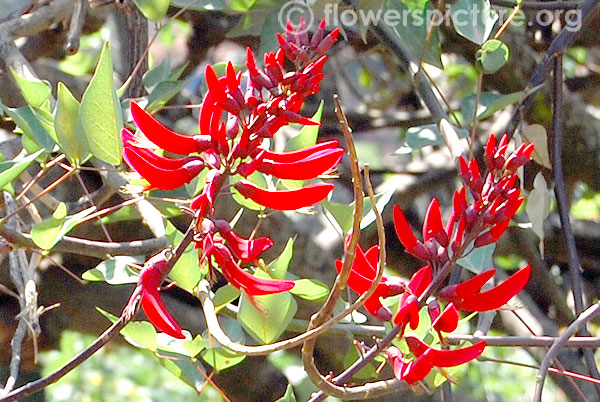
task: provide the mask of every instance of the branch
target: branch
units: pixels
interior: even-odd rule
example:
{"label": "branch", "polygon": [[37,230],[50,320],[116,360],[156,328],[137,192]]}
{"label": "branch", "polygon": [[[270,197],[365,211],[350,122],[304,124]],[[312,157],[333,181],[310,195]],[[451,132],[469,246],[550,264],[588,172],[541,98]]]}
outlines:
{"label": "branch", "polygon": [[596,303],[583,312],[564,332],[561,336],[556,339],[549,351],[548,351],[541,364],[537,378],[537,382],[533,402],[540,402],[545,378],[552,361],[567,342],[571,336],[575,334],[600,312],[600,303]]}
{"label": "branch", "polygon": [[[569,205],[566,192],[562,160],[563,147],[562,142],[563,134],[562,130],[563,100],[563,72],[562,53],[555,55],[554,63],[553,98],[553,111],[551,140],[552,146],[552,173],[555,186],[555,195],[562,228],[566,242],[568,257],[568,263],[576,315],[582,314],[584,307],[581,273],[581,266],[569,217]],[[584,348],[584,356],[590,375],[596,378],[600,377],[594,356],[594,351]],[[585,324],[580,332],[584,336],[589,336]],[[600,386],[596,385],[596,391],[600,397]]]}
{"label": "branch", "polygon": [[[162,249],[168,246],[167,238],[165,237],[125,242],[102,242],[66,236],[52,248],[52,251],[69,253],[81,255],[85,255],[103,259],[110,255],[141,255],[153,254]],[[31,249],[39,249],[31,239],[31,235],[18,232],[3,225],[0,228],[0,236],[4,237],[8,242],[19,247],[23,247]]]}
{"label": "branch", "polygon": [[55,23],[60,21],[67,17],[72,11],[74,4],[76,0],[51,0],[47,4],[42,6],[32,13],[25,14],[17,18],[13,18],[0,24],[0,31],[9,35],[17,37],[28,36],[32,36],[45,30]]}
{"label": "branch", "polygon": [[[561,53],[574,42],[581,30],[572,30],[562,29],[562,31],[557,35],[548,48],[542,59],[538,62],[530,78],[524,91],[527,95],[521,99],[518,107],[514,110],[513,115],[506,131],[512,137],[524,114],[531,107],[533,100],[532,96],[538,91],[533,92],[529,90],[542,84],[545,82],[553,66],[552,60],[556,54]],[[600,0],[584,0],[576,10],[585,17],[582,27],[593,18],[597,11],[595,9]]]}

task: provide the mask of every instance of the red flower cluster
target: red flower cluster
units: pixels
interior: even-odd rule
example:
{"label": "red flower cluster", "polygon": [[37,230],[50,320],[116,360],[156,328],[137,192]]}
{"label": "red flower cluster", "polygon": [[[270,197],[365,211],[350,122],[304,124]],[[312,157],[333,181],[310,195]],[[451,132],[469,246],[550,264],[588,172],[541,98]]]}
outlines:
{"label": "red flower cluster", "polygon": [[[191,208],[196,210],[196,246],[200,251],[202,260],[208,257],[218,265],[228,282],[251,297],[290,290],[294,285],[293,281],[260,279],[243,270],[235,259],[250,263],[273,244],[268,237],[251,240],[244,239],[235,233],[225,221],[207,219],[213,214],[216,198],[231,176],[239,175],[244,177],[233,185],[241,195],[266,207],[281,210],[293,210],[310,206],[326,198],[335,185],[328,183],[319,183],[292,190],[270,190],[259,187],[246,179],[256,171],[281,179],[311,180],[336,167],[341,161],[344,151],[336,141],[327,141],[298,151],[278,153],[265,148],[265,139],[269,139],[282,127],[290,123],[317,125],[321,124],[300,114],[300,110],[306,98],[320,90],[323,66],[327,59],[325,53],[335,42],[339,34],[339,28],[326,36],[324,20],[310,39],[303,29],[294,32],[289,23],[285,36],[278,35],[280,47],[276,52],[264,54],[264,68],[258,67],[251,49],[247,50],[247,76],[235,71],[232,64],[228,63],[225,75],[219,78],[211,66],[206,67],[207,92],[200,111],[199,124],[201,134],[192,136],[181,134],[168,129],[135,103],[131,103],[131,111],[135,124],[148,140],[168,153],[187,156],[180,158],[163,157],[144,147],[129,130],[123,128],[122,135],[124,146],[123,157],[127,164],[149,182],[149,188],[171,190],[190,182],[204,170],[208,169],[203,190],[192,200]],[[178,338],[182,331],[160,302],[158,287],[164,275],[152,273],[152,280],[141,280],[143,306],[153,304],[155,309],[148,309],[148,317],[158,328]],[[286,57],[293,70],[286,70]]]}
{"label": "red flower cluster", "polygon": [[[407,325],[416,330],[420,322],[419,312],[425,301],[421,299],[436,278],[438,284],[442,279],[434,276],[450,272],[441,268],[453,263],[463,255],[468,246],[479,247],[496,242],[506,228],[523,201],[519,188],[515,186],[517,178],[515,171],[529,160],[534,148],[533,144],[522,144],[511,156],[505,157],[508,139],[505,134],[498,143],[492,134],[486,148],[486,164],[488,172],[484,179],[481,175],[476,161],[467,162],[461,157],[459,161],[460,171],[466,187],[455,192],[453,210],[444,228],[438,201],[434,197],[427,210],[422,232],[423,240],[419,240],[412,231],[402,211],[397,205],[394,209],[394,223],[397,236],[408,252],[427,264],[415,273],[408,283],[394,276],[384,277],[377,286],[374,293],[365,303],[366,310],[379,320],[390,320],[392,315],[389,309],[382,304],[382,299],[395,295],[401,294],[393,322],[404,329]],[[526,286],[531,270],[528,266],[515,273],[502,283],[487,291],[481,291],[482,287],[494,276],[495,270],[486,271],[462,283],[445,286],[437,294],[438,298],[430,301],[427,306],[433,329],[439,333],[441,342],[445,342],[442,333],[456,330],[459,319],[459,310],[478,312],[499,309]],[[486,344],[481,343],[462,349],[450,351],[433,349],[416,338],[404,336],[415,359],[410,361],[395,348],[387,349],[388,356],[392,362],[396,377],[411,383],[423,379],[433,367],[447,367],[468,362],[481,354]],[[358,247],[348,282],[348,286],[359,294],[364,294],[369,290],[376,276],[378,249],[375,245],[365,253]],[[342,263],[339,259],[335,264],[339,273]],[[472,201],[467,199],[466,188],[468,188]],[[446,301],[444,310],[439,300]]]}

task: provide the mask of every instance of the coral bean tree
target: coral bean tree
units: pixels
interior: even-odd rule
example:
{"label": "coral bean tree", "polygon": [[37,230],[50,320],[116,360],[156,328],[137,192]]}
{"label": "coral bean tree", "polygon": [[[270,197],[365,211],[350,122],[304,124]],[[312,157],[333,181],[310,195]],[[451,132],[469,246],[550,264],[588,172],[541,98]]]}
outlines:
{"label": "coral bean tree", "polygon": [[[311,35],[302,23],[296,28],[289,22],[285,32],[277,34],[278,48],[259,57],[248,47],[244,65],[205,66],[204,76],[206,87],[198,117],[199,134],[189,135],[172,130],[153,116],[156,106],[144,98],[132,99],[124,107],[131,118],[123,123],[111,75],[110,48],[105,46],[90,84],[79,103],[64,85],[58,85],[57,99],[29,100],[34,116],[54,116],[53,136],[41,138],[37,130],[22,127],[31,154],[6,170],[17,176],[36,160],[44,159],[45,169],[64,164],[67,174],[48,187],[48,191],[84,168],[89,159],[117,167],[119,176],[128,178],[121,191],[130,199],[100,211],[93,206],[68,216],[65,204],[59,205],[51,218],[35,225],[24,241],[9,226],[1,230],[6,239],[49,251],[59,244],[82,245],[64,235],[80,224],[105,217],[136,202],[146,202],[148,209],[140,214],[159,212],[159,227],[152,229],[169,240],[145,245],[143,262],[116,256],[84,274],[84,279],[135,286],[119,317],[104,311],[100,312],[114,323],[90,347],[48,376],[0,395],[0,401],[11,401],[40,390],[68,373],[120,332],[135,347],[150,350],[192,387],[197,379],[186,370],[201,370],[202,363],[224,371],[250,357],[301,346],[302,362],[317,391],[310,396],[312,402],[330,395],[345,399],[366,399],[396,392],[432,392],[446,382],[458,383],[454,369],[481,357],[488,346],[483,328],[463,342],[455,335],[469,327],[476,313],[516,308],[511,301],[527,285],[532,269],[527,264],[496,284],[496,270],[479,267],[461,268],[466,257],[498,241],[523,203],[518,171],[532,159],[534,143],[511,144],[508,135],[489,135],[480,164],[475,158],[465,159],[452,141],[447,144],[455,158],[459,188],[455,191],[452,205],[444,206],[434,197],[425,213],[421,233],[417,235],[399,205],[390,206],[395,234],[406,252],[422,265],[409,279],[399,275],[399,267],[387,266],[384,223],[371,183],[368,165],[361,169],[350,128],[337,97],[333,100],[345,142],[316,140],[321,117],[319,111],[310,116],[304,101],[321,90],[328,53],[338,39],[341,30],[327,31],[324,20]],[[276,235],[260,228],[271,213],[317,213],[331,198],[343,163],[351,168],[354,197],[351,229],[343,233],[344,253],[328,265],[338,275],[330,288],[311,278],[299,278],[288,270],[294,242],[275,244]],[[333,328],[351,332],[355,324],[347,322],[361,309],[379,326],[371,339],[355,342],[356,356],[340,373],[323,375],[315,363],[316,339]],[[201,333],[181,325],[177,310],[169,311],[163,297],[166,288],[176,287],[200,301],[207,330]],[[379,242],[365,249],[359,244],[364,200],[370,201]],[[322,303],[302,329],[292,325],[298,307],[296,297]],[[156,201],[165,193],[180,206],[176,212],[190,224],[181,232],[165,216],[170,212]],[[283,150],[274,140],[291,125],[300,131]],[[230,198],[239,204],[239,213],[232,219],[220,214],[219,206]],[[247,236],[238,223],[242,214],[255,216],[258,223]],[[355,376],[362,368],[379,364],[374,377],[364,381]],[[26,127],[29,120],[7,107],[15,121]],[[11,210],[0,221],[8,224],[19,210]],[[284,250],[278,257],[271,257],[271,248]],[[112,254],[110,249],[95,250],[96,255]],[[85,141],[76,140],[79,129],[87,136]],[[84,243],[93,250],[99,243]],[[107,139],[106,131],[118,133]],[[22,85],[25,97],[30,86]],[[62,152],[56,157],[55,144]]]}

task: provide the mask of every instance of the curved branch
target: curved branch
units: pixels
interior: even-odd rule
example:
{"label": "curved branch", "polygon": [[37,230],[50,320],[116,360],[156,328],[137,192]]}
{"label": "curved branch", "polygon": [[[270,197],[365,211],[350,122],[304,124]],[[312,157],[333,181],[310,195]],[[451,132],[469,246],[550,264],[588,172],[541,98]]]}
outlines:
{"label": "curved branch", "polygon": [[0,24],[0,30],[10,35],[17,37],[34,35],[45,30],[55,23],[60,21],[67,17],[72,11],[76,0],[52,0],[47,4],[42,6],[32,13],[25,14],[17,18],[13,18]]}

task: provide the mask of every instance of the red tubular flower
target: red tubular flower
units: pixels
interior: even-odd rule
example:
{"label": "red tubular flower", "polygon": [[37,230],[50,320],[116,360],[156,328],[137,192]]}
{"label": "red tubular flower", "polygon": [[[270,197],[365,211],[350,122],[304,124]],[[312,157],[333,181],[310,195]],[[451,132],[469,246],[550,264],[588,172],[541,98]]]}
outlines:
{"label": "red tubular flower", "polygon": [[201,157],[189,157],[178,159],[165,158],[157,155],[149,149],[139,146],[139,142],[127,128],[123,128],[121,134],[125,148],[134,148],[137,154],[138,154],[151,164],[168,170],[181,168],[187,163],[194,160],[202,161]]}
{"label": "red tubular flower", "polygon": [[201,193],[192,200],[191,208],[201,210],[200,215],[204,215],[204,212],[208,206],[211,215],[214,214],[214,202],[225,181],[225,177],[218,171],[213,169],[209,171],[205,180],[205,185]]}
{"label": "red tubular flower", "polygon": [[480,247],[495,243],[506,230],[511,220],[505,220],[505,221],[497,224],[491,227],[490,230],[476,238],[474,242],[474,247]]}
{"label": "red tubular flower", "polygon": [[394,223],[395,229],[397,236],[408,252],[413,249],[417,246],[418,241],[409,225],[401,208],[396,204],[394,207]]}
{"label": "red tubular flower", "polygon": [[[360,246],[357,246],[355,257],[347,284],[352,290],[362,295],[368,291],[376,278],[378,261],[379,248],[376,244],[364,253]],[[400,278],[392,277],[382,277],[373,294],[365,301],[364,306],[369,313],[380,320],[385,321],[391,319],[392,315],[391,311],[386,307],[382,305],[381,298],[393,296],[403,292],[405,288],[404,282]],[[340,272],[344,263],[340,260],[336,260],[335,264],[338,272]]]}
{"label": "red tubular flower", "polygon": [[145,264],[140,274],[138,285],[141,287],[141,304],[145,314],[152,323],[161,331],[173,337],[180,339],[184,339],[185,337],[180,326],[170,314],[166,308],[159,293],[159,287],[163,280],[168,266],[165,250],[149,259]]}
{"label": "red tubular flower", "polygon": [[173,131],[164,126],[133,101],[130,108],[134,121],[147,138],[159,147],[169,152],[177,154],[184,155],[196,152],[201,152],[211,147],[210,137],[201,135],[193,136],[184,135]]}
{"label": "red tubular flower", "polygon": [[300,161],[309,157],[325,149],[337,149],[338,142],[336,139],[315,144],[313,146],[290,152],[279,153],[267,150],[258,149],[252,157],[256,157],[258,153],[263,152],[263,158],[278,163],[291,163]]}
{"label": "red tubular flower", "polygon": [[448,246],[449,240],[448,236],[444,229],[438,199],[433,198],[427,210],[423,228],[423,237],[425,241],[429,240],[433,238],[437,240],[439,244],[444,247]]}
{"label": "red tubular flower", "polygon": [[440,350],[432,348],[427,344],[416,337],[408,334],[404,339],[405,339],[409,348],[414,355],[418,357],[426,356],[426,359],[430,362],[432,366],[439,367],[454,367],[468,362],[475,359],[481,355],[485,349],[486,343],[485,341],[481,341],[468,347],[452,350]]}
{"label": "red tubular flower", "polygon": [[281,210],[295,210],[301,208],[310,206],[323,200],[333,189],[335,185],[328,183],[324,183],[316,184],[293,190],[286,190],[272,191],[261,188],[246,180],[242,180],[234,185],[237,190],[246,198],[248,198],[266,207]]}
{"label": "red tubular flower", "polygon": [[453,303],[449,303],[446,307],[442,312],[438,311],[440,310],[439,303],[435,300],[430,302],[428,306],[428,310],[432,321],[432,326],[436,331],[441,332],[453,332],[458,327],[459,315],[457,310]]}
{"label": "red tubular flower", "polygon": [[123,156],[128,165],[149,182],[151,187],[159,189],[168,190],[174,189],[188,183],[200,173],[204,168],[204,162],[199,159],[194,159],[186,161],[179,167],[173,168],[179,164],[178,161],[160,157],[156,155],[149,158],[147,150],[130,146],[126,146],[123,150]]}
{"label": "red tubular flower", "polygon": [[410,327],[415,330],[419,324],[419,314],[418,297],[420,297],[432,281],[432,274],[431,267],[427,265],[418,270],[412,277],[407,287],[407,292],[402,295],[399,305],[399,309],[394,318],[394,324],[399,325],[405,325],[410,322]]}
{"label": "red tubular flower", "polygon": [[249,262],[256,261],[260,254],[261,254],[273,245],[273,241],[267,237],[262,237],[250,240],[242,238],[236,233],[233,230],[225,220],[216,220],[214,223],[215,227],[219,232],[227,244],[230,249],[236,257],[245,262]]}
{"label": "red tubular flower", "polygon": [[308,180],[315,178],[322,174],[326,171],[338,165],[345,151],[341,148],[335,148],[333,149],[325,149],[317,152],[301,160],[293,162],[276,162],[266,159],[259,165],[258,170],[263,173],[272,175],[281,179]]}
{"label": "red tubular flower", "polygon": [[216,262],[221,268],[222,273],[231,284],[239,290],[245,291],[249,297],[283,292],[292,289],[295,285],[294,281],[273,279],[267,279],[259,278],[243,270],[234,260],[229,248],[222,244],[218,243],[214,243],[208,253],[213,256]]}
{"label": "red tubular flower", "polygon": [[439,292],[439,297],[452,302],[460,309],[466,311],[486,311],[498,309],[504,305],[521,290],[526,286],[532,268],[528,265],[515,273],[502,283],[487,291],[478,293],[483,286],[494,274],[496,270],[490,270],[478,275],[463,283],[446,287]]}

